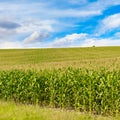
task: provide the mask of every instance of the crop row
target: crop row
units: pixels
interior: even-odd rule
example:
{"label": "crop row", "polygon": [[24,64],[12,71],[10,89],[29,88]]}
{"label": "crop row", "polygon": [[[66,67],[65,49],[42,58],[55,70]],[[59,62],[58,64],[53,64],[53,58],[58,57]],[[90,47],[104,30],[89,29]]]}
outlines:
{"label": "crop row", "polygon": [[39,71],[29,70],[18,70],[0,71],[0,98],[3,99],[10,100],[14,100],[15,102],[19,102],[33,104],[37,104],[45,106],[55,107],[55,108],[59,107],[60,108],[73,109],[85,112],[89,112],[99,114],[115,114],[120,112],[120,70],[115,70],[111,71],[103,69],[97,70],[90,70],[78,68],[68,68],[64,69],[44,70]]}

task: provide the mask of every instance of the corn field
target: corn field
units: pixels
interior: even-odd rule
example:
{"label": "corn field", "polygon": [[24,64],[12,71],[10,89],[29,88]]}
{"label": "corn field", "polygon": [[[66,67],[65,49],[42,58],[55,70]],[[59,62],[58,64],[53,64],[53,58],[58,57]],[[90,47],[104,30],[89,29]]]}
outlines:
{"label": "corn field", "polygon": [[83,112],[88,112],[98,114],[107,114],[111,115],[120,113],[120,70],[114,70],[110,71],[103,68],[98,70],[92,70],[77,68],[72,68],[68,67],[70,68],[55,69],[49,70],[47,69],[38,71],[32,70],[12,70],[0,71],[0,97],[1,99],[10,100],[14,100],[15,102],[33,104],[38,104],[42,106],[47,106],[57,108],[59,108],[77,110]]}

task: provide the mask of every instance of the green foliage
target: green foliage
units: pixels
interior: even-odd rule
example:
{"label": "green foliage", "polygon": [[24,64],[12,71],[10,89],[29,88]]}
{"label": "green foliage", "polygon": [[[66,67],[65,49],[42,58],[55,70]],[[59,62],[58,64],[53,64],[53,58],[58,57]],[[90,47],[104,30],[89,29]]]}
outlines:
{"label": "green foliage", "polygon": [[73,109],[85,112],[89,112],[97,114],[115,114],[120,112],[120,70],[115,70],[111,71],[103,69],[96,70],[92,70],[77,68],[69,68],[63,69],[42,70],[38,71],[32,70],[17,70],[1,71],[0,74],[0,98],[3,99],[10,100],[14,100],[15,102],[19,102],[33,104],[37,104],[46,106],[63,108],[68,109]]}
{"label": "green foliage", "polygon": [[7,100],[7,102],[0,100],[0,120],[120,120],[120,115],[112,116],[107,116],[95,115],[82,113],[82,115],[80,112],[74,111],[63,110],[57,109],[53,109],[44,107],[44,109],[42,106],[42,108],[38,105],[32,105],[20,104],[16,104],[11,101],[9,103]]}

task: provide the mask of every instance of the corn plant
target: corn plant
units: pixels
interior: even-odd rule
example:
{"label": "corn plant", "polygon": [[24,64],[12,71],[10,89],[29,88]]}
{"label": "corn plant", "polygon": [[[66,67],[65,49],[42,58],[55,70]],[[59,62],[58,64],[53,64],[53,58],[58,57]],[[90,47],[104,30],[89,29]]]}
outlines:
{"label": "corn plant", "polygon": [[98,114],[110,114],[112,115],[120,113],[120,70],[114,70],[110,71],[105,69],[93,70],[84,69],[80,68],[70,68],[71,67],[64,69],[65,68],[58,69],[34,71],[36,70],[16,70],[0,71],[0,97],[1,99],[10,100],[14,100],[15,102],[19,102],[32,104],[36,104],[53,107],[57,107],[62,108],[71,109]]}

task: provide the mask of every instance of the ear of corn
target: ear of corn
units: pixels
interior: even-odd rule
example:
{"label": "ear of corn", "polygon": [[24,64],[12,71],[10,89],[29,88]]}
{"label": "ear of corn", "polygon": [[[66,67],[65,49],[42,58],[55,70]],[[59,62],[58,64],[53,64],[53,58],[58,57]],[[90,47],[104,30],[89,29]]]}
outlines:
{"label": "ear of corn", "polygon": [[42,71],[26,70],[18,70],[0,71],[0,98],[3,99],[10,100],[14,100],[15,102],[19,102],[33,104],[46,105],[52,107],[57,107],[69,109],[73,109],[85,112],[89,112],[99,114],[115,114],[120,112],[120,70],[116,70],[110,71],[104,69],[96,70],[98,71],[85,69],[77,68],[67,68],[65,69],[41,70]]}

